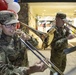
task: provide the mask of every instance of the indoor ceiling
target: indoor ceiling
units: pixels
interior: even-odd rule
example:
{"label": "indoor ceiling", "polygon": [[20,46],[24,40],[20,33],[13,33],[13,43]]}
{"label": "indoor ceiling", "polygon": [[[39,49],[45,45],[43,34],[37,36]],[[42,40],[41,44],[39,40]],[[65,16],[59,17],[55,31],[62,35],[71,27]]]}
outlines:
{"label": "indoor ceiling", "polygon": [[34,2],[36,3],[29,3],[29,5],[35,15],[44,16],[56,16],[54,15],[58,12],[63,12],[67,14],[67,16],[68,16],[72,17],[70,16],[76,17],[76,2],[43,2],[45,3],[41,2],[36,2],[38,3]]}

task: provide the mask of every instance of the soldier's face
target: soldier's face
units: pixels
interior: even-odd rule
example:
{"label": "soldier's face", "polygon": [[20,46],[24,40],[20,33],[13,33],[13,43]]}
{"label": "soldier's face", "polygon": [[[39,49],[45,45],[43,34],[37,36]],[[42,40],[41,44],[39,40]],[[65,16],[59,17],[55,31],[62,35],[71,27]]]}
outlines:
{"label": "soldier's face", "polygon": [[56,24],[58,27],[62,27],[64,24],[63,20],[60,18],[56,18]]}
{"label": "soldier's face", "polygon": [[2,25],[2,29],[5,34],[10,36],[14,36],[13,35],[16,29],[16,25],[17,25],[15,22],[14,24],[6,25]]}

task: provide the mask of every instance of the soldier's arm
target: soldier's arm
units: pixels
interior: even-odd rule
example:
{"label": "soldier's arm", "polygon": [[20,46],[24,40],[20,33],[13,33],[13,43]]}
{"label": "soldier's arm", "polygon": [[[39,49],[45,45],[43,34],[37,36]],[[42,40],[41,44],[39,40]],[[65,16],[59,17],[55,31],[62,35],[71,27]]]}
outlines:
{"label": "soldier's arm", "polygon": [[4,49],[1,47],[0,48],[0,75],[9,75],[7,74],[11,75],[10,72],[11,74],[11,70],[13,70],[13,65],[12,65],[8,62],[9,60]]}
{"label": "soldier's arm", "polygon": [[0,48],[0,74],[4,75],[3,74],[3,73],[5,70],[7,65],[5,63],[6,61],[5,52],[1,50],[1,46]]}
{"label": "soldier's arm", "polygon": [[38,43],[37,39],[31,36],[27,33],[26,33],[19,29],[17,29],[16,34],[20,35],[20,39],[21,37],[24,41],[28,40],[33,46],[37,46],[38,44]]}
{"label": "soldier's arm", "polygon": [[73,39],[75,37],[70,31],[69,27],[65,26],[66,32],[67,30],[66,35],[68,39]]}

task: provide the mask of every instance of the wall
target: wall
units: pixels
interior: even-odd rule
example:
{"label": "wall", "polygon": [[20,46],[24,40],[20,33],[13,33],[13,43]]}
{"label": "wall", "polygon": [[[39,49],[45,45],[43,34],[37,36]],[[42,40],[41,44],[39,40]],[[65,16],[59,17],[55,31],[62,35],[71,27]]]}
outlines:
{"label": "wall", "polygon": [[[30,27],[31,27],[36,30],[36,15],[34,15],[34,13],[31,7],[29,7],[29,22],[28,22]],[[31,35],[37,39],[39,43],[38,42],[38,46],[39,50],[42,46],[40,45],[42,45],[42,41],[41,41],[40,37],[39,37],[34,33],[31,31],[29,31],[30,36]]]}

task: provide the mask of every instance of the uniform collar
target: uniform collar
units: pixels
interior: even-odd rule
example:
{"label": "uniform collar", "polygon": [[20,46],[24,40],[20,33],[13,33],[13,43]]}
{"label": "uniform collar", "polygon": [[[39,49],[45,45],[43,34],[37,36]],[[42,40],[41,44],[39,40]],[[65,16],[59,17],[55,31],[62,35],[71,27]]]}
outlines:
{"label": "uniform collar", "polygon": [[7,44],[7,46],[10,42],[12,38],[12,37],[7,35],[2,32],[1,37],[0,39],[4,41],[2,42],[6,42]]}

